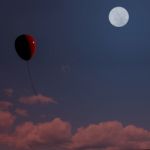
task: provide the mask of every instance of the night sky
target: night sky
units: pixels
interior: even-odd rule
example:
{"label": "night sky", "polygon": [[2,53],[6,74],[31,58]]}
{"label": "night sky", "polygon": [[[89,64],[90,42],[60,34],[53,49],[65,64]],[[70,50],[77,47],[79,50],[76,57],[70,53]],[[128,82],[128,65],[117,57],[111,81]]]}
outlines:
{"label": "night sky", "polygon": [[[5,150],[28,149],[49,150],[128,150],[134,148],[150,148],[150,45],[150,0],[50,0],[12,0],[1,0],[0,7],[0,19],[1,17],[0,30],[1,34],[0,39],[0,112],[0,149]],[[35,87],[39,94],[36,96],[32,90],[30,81],[28,76],[26,62],[20,58],[16,53],[14,45],[15,39],[22,34],[30,34],[34,36],[37,42],[37,53],[29,63]],[[117,6],[121,6],[127,9],[130,15],[130,19],[127,25],[121,28],[117,28],[111,25],[108,18],[110,10]],[[133,141],[138,142],[135,144],[131,143],[126,147],[119,143],[109,144],[111,138],[105,133],[100,133],[105,129],[109,130],[111,127],[115,133],[112,133],[113,137],[117,135],[119,129],[123,128],[122,134],[132,135]],[[41,126],[42,135],[38,133],[31,136],[28,132],[23,136],[27,139],[19,139],[21,130],[29,126],[29,122],[34,126],[33,129]],[[57,133],[57,126],[60,130],[62,124],[70,126],[71,134],[66,137],[58,134],[68,132],[62,127],[61,133]],[[93,143],[89,137],[95,137],[94,131],[98,131],[96,137],[102,138],[101,135],[106,136],[106,140],[105,144],[100,140]],[[47,128],[49,132],[53,127],[53,123],[56,128],[55,133],[45,136],[44,133]],[[116,131],[115,125],[121,127]],[[95,130],[89,127],[95,125]],[[28,133],[30,139],[26,137]],[[62,138],[57,140],[57,136]],[[45,127],[46,122],[49,126]],[[88,137],[89,141],[84,136]],[[125,143],[127,141],[121,140]]]}

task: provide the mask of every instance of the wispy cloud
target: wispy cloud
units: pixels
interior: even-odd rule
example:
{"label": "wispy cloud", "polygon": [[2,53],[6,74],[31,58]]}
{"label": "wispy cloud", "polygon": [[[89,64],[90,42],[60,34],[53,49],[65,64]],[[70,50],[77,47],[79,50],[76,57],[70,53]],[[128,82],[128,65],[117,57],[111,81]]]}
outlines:
{"label": "wispy cloud", "polygon": [[21,97],[19,100],[21,103],[30,105],[35,104],[50,104],[51,103],[56,104],[57,103],[53,98],[46,96],[45,96],[41,94],[32,96]]}
{"label": "wispy cloud", "polygon": [[27,117],[29,115],[27,110],[19,108],[18,107],[15,111],[17,115],[21,116],[22,117]]}

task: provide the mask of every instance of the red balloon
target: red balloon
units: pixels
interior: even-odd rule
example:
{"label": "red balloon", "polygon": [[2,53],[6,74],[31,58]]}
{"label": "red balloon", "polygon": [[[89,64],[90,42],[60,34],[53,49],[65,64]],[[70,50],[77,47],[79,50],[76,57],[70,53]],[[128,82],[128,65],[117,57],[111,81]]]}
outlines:
{"label": "red balloon", "polygon": [[34,38],[32,37],[34,36],[24,34],[22,35],[21,35],[18,37],[17,38],[15,41],[15,46],[17,54],[23,59],[27,61],[31,59],[35,54],[36,50],[36,42]]}

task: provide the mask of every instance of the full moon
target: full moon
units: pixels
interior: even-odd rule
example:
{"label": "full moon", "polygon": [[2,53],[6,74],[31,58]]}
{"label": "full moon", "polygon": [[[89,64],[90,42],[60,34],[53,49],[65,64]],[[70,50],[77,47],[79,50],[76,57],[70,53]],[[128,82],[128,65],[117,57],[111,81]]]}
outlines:
{"label": "full moon", "polygon": [[116,27],[122,27],[126,25],[128,23],[129,19],[129,14],[127,10],[125,8],[121,7],[116,7],[112,9],[109,14],[109,20],[112,25]]}

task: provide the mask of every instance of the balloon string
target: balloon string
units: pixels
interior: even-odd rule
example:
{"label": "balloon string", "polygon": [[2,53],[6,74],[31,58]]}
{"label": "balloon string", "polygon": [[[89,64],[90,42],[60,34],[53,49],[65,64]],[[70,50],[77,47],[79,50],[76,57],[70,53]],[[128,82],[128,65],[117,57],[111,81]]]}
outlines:
{"label": "balloon string", "polygon": [[34,84],[32,76],[30,66],[28,61],[27,64],[27,69],[29,80],[31,84],[31,87],[35,95],[38,95]]}

